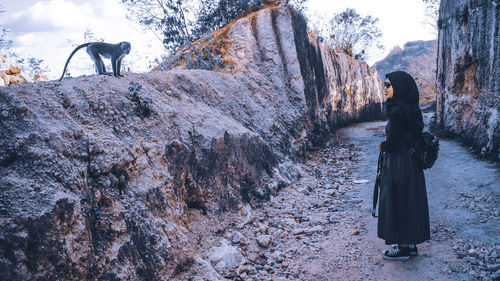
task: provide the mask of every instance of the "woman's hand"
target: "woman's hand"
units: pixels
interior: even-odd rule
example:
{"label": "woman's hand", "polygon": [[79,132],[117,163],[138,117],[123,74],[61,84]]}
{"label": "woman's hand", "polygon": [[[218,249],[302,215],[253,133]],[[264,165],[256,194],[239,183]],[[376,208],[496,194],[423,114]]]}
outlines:
{"label": "woman's hand", "polygon": [[384,142],[379,143],[379,146],[378,144],[379,151],[388,151],[385,149],[387,149],[386,145],[386,141],[382,141]]}

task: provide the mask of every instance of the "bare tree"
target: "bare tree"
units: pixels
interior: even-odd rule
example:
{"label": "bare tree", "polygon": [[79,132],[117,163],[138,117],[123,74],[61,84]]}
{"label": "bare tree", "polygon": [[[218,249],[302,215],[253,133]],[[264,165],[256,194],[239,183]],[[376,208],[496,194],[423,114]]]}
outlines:
{"label": "bare tree", "polygon": [[357,58],[365,59],[368,53],[370,48],[374,47],[379,49],[383,49],[383,46],[380,41],[382,34],[377,25],[379,20],[370,16],[363,17],[357,13],[355,9],[349,8],[342,12],[334,15],[332,19],[329,22],[329,34],[326,40],[335,50],[351,55],[356,55]]}
{"label": "bare tree", "polygon": [[33,80],[35,76],[35,75],[39,74],[40,75],[45,74],[47,73],[49,69],[48,68],[45,64],[43,59],[38,59],[34,57],[30,57],[26,58],[19,58],[15,61],[20,67],[23,71],[23,74],[31,80]]}
{"label": "bare tree", "polygon": [[84,36],[84,42],[104,42],[104,39],[102,38],[97,38],[94,33],[91,29],[86,29],[83,36]]}
{"label": "bare tree", "polygon": [[129,7],[130,14],[129,17],[137,21],[144,26],[150,29],[162,42],[167,51],[171,53],[175,52],[178,48],[195,39],[191,31],[194,25],[194,19],[192,16],[194,8],[193,9],[194,1],[182,0],[158,0],[154,1],[146,0],[122,0],[123,3]]}
{"label": "bare tree", "polygon": [[[0,26],[0,53],[5,52],[7,52],[12,46],[13,41],[8,39],[8,35],[9,31],[2,26]],[[0,15],[1,15],[7,11],[0,5]]]}
{"label": "bare tree", "polygon": [[305,4],[309,1],[307,0],[283,0],[284,3],[288,6],[292,7],[296,10],[300,12],[304,12],[305,8]]}
{"label": "bare tree", "polygon": [[198,10],[197,17],[196,26],[193,31],[196,38],[199,38],[205,36],[214,31],[220,29],[238,17],[238,16],[246,11],[255,10],[263,6],[264,2],[261,0],[200,0],[200,9]]}
{"label": "bare tree", "polygon": [[439,13],[440,0],[422,0],[424,3],[426,7],[425,8],[425,18],[424,23],[433,28],[433,30],[437,33],[438,30],[437,21],[438,23]]}

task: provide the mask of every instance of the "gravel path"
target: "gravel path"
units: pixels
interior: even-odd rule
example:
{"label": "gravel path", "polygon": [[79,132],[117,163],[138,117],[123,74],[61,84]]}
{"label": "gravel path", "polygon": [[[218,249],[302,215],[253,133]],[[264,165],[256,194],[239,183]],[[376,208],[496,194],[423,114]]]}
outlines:
{"label": "gravel path", "polygon": [[[434,167],[425,172],[429,202],[431,226],[431,240],[419,245],[419,255],[407,261],[387,261],[382,259],[380,252],[388,247],[376,235],[377,222],[370,212],[378,149],[377,144],[382,141],[385,122],[369,122],[355,125],[338,131],[325,148],[311,154],[306,162],[297,166],[301,178],[285,188],[269,201],[252,207],[243,207],[240,214],[219,218],[220,223],[215,236],[204,241],[206,257],[218,273],[230,280],[470,280],[500,280],[500,170],[497,164],[492,164],[477,160],[462,147],[452,141],[441,140],[440,156]],[[199,276],[201,262],[194,262],[196,266],[188,273],[179,277],[194,280],[206,280],[216,278],[217,274],[203,277]]]}
{"label": "gravel path", "polygon": [[[434,167],[425,171],[430,213],[431,233],[431,240],[419,246],[420,256],[407,262],[390,262],[382,261],[379,276],[374,279],[383,280],[500,280],[500,218],[499,214],[500,202],[500,170],[498,164],[493,164],[478,160],[463,147],[453,141],[441,140],[439,158]],[[384,122],[371,122],[356,125],[339,131],[339,135],[348,143],[356,143],[362,147],[359,156],[359,163],[356,168],[356,175],[374,175],[376,170],[376,146],[383,138]],[[367,219],[366,223],[368,230],[367,239],[373,241],[377,250],[384,249],[384,243],[376,237],[376,220]],[[365,209],[371,201],[373,181],[369,182],[360,194]],[[423,116],[428,119],[429,115]]]}

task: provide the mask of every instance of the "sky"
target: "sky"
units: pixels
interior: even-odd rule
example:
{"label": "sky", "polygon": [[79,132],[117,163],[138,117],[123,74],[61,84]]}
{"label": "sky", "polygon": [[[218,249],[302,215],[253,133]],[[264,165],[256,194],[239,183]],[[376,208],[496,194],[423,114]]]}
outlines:
{"label": "sky", "polygon": [[353,8],[362,16],[370,15],[379,19],[378,26],[382,33],[382,39],[381,41],[384,46],[384,50],[373,52],[367,59],[368,64],[372,65],[376,62],[385,58],[392,49],[396,46],[403,47],[406,42],[421,40],[430,40],[437,39],[437,32],[425,22],[425,6],[422,0],[309,0],[308,9],[308,15],[311,21],[322,19],[330,19],[332,14],[341,12],[348,8]]}
{"label": "sky", "polygon": [[[105,42],[116,43],[123,41],[129,41],[132,46],[132,51],[123,61],[132,71],[137,72],[147,71],[149,66],[147,62],[160,57],[163,53],[161,41],[150,31],[127,19],[127,10],[120,0],[3,0],[1,4],[6,11],[0,19],[0,25],[10,30],[10,38],[14,42],[12,50],[22,57],[32,56],[44,60],[50,71],[48,75],[50,79],[59,78],[67,58],[75,46],[84,43],[84,34],[88,29],[94,34],[95,38],[102,38]],[[308,0],[306,15],[313,21],[330,18],[334,13],[338,13],[348,8],[354,8],[363,16],[369,15],[379,18],[379,26],[383,34],[382,41],[385,49],[372,54],[367,61],[370,65],[384,58],[394,46],[402,46],[409,41],[437,39],[437,34],[424,23],[424,5],[422,0]],[[92,63],[84,51],[79,51],[70,62],[73,76],[79,72],[87,72]]]}

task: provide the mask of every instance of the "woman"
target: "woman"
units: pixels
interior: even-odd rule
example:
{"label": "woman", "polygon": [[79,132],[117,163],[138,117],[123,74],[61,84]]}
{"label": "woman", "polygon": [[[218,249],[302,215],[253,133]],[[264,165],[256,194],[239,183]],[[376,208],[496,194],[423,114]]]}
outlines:
{"label": "woman", "polygon": [[418,89],[414,80],[408,73],[401,71],[386,74],[385,90],[387,99],[386,104],[386,112],[388,119],[386,127],[386,140],[378,146],[384,153],[381,171],[379,213],[378,224],[378,237],[385,240],[386,245],[395,244],[388,250],[382,252],[383,258],[393,260],[406,260],[418,254],[416,245],[430,239],[428,206],[424,174],[422,169],[408,150],[415,144],[417,136],[421,134],[424,126],[421,112],[418,105],[419,101]]}

